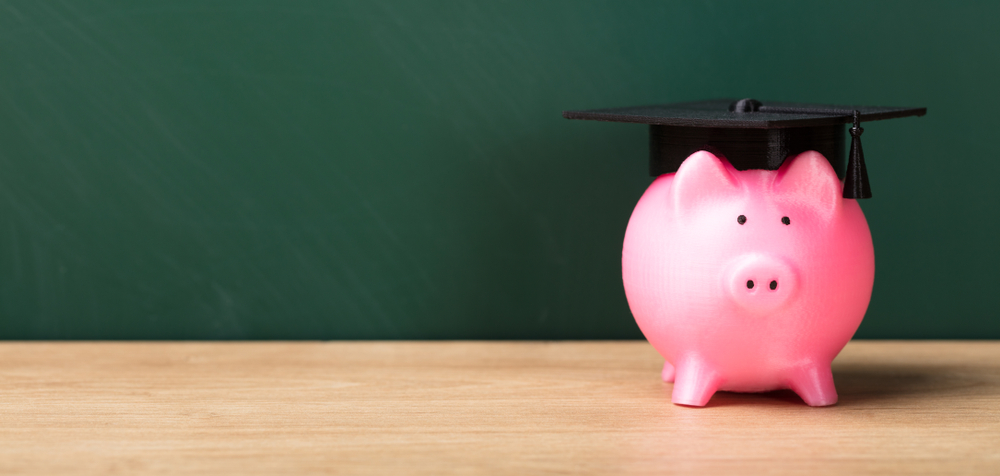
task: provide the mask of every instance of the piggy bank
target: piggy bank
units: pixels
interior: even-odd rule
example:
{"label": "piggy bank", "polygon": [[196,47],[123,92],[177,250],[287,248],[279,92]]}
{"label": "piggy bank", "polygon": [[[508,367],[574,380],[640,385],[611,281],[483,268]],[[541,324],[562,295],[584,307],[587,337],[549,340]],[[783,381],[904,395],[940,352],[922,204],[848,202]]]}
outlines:
{"label": "piggy bank", "polygon": [[645,337],[664,358],[663,380],[674,383],[672,401],[679,405],[704,406],[716,391],[757,392],[791,388],[809,406],[833,405],[837,400],[830,364],[858,328],[869,304],[874,278],[874,250],[868,225],[857,200],[842,198],[842,184],[825,156],[811,150],[786,160],[778,170],[737,170],[727,161],[703,150],[685,159],[676,172],[660,175],[646,190],[630,218],[623,245],[623,282],[630,308]]}

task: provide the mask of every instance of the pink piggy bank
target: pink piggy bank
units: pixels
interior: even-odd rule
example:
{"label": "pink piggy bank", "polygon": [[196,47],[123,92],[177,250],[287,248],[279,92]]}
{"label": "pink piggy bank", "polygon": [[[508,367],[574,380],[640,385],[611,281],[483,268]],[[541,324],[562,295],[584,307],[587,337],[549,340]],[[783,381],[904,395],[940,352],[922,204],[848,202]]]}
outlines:
{"label": "pink piggy bank", "polygon": [[842,185],[828,161],[819,153],[811,150],[786,161],[779,170],[739,170],[707,151],[699,151],[687,158],[675,173],[660,175],[646,190],[630,218],[623,245],[623,280],[629,306],[645,337],[666,360],[661,377],[673,385],[672,401],[679,405],[704,406],[716,391],[759,392],[790,388],[810,406],[833,405],[837,400],[830,364],[858,328],[869,304],[874,278],[874,252],[868,224],[856,200],[842,198]]}

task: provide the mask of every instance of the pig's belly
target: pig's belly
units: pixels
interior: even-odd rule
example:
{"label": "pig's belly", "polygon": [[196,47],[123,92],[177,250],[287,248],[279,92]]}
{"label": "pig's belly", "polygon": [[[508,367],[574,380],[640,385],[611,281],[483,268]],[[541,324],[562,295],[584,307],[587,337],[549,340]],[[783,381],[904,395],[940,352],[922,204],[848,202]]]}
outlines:
{"label": "pig's belly", "polygon": [[778,363],[763,359],[747,358],[738,365],[722,365],[708,362],[709,366],[722,378],[718,390],[741,392],[761,392],[788,388],[787,368],[783,365],[790,362]]}
{"label": "pig's belly", "polygon": [[789,388],[788,369],[783,365],[761,359],[748,358],[738,366],[728,366],[709,363],[710,368],[720,376],[721,380],[718,389],[723,391],[746,392],[763,392]]}
{"label": "pig's belly", "polygon": [[745,372],[733,373],[728,375],[724,375],[722,382],[719,387],[719,390],[727,391],[752,393],[757,392],[763,392],[789,388],[788,380],[783,373],[773,369],[763,369],[749,375]]}

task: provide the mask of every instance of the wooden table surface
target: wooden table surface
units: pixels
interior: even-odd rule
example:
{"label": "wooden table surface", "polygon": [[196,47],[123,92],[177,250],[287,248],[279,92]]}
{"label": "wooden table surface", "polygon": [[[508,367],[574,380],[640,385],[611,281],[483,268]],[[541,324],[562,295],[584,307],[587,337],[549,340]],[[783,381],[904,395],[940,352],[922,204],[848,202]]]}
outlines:
{"label": "wooden table surface", "polygon": [[834,407],[809,408],[789,391],[753,395],[720,393],[704,408],[676,407],[669,402],[671,385],[659,381],[660,359],[646,342],[531,342],[1,343],[0,353],[0,474],[534,474],[795,473],[802,474],[967,473],[1000,474],[1000,342],[852,342],[835,362],[833,370],[841,401]]}

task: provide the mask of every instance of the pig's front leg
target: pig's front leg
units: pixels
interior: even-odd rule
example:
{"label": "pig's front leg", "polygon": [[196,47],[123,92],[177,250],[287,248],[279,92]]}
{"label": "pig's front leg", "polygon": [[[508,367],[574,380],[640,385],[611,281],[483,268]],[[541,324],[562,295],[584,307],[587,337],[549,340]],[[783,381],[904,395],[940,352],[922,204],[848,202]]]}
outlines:
{"label": "pig's front leg", "polygon": [[792,369],[789,373],[789,387],[802,398],[805,403],[810,406],[827,406],[835,404],[838,398],[833,380],[830,364],[822,364],[811,363]]}
{"label": "pig's front leg", "polygon": [[661,373],[661,377],[664,382],[670,383],[674,382],[675,376],[675,369],[673,365],[669,361],[665,361]]}
{"label": "pig's front leg", "polygon": [[717,390],[721,380],[717,372],[713,369],[703,360],[697,356],[688,356],[678,360],[674,382],[674,386],[671,399],[674,404],[700,407],[705,406]]}

